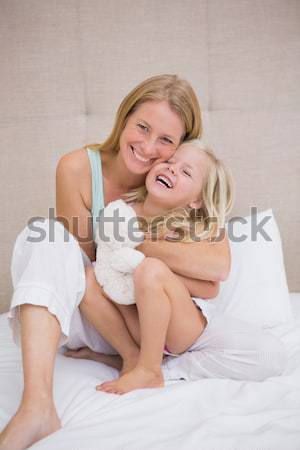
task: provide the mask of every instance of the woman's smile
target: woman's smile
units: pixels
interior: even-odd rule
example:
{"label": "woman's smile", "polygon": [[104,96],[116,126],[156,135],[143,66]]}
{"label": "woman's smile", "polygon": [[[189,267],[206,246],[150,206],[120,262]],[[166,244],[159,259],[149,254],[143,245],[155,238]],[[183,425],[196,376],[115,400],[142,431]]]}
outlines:
{"label": "woman's smile", "polygon": [[134,158],[140,163],[144,165],[150,165],[154,162],[156,158],[146,158],[140,154],[136,148],[132,145],[130,145],[131,152]]}
{"label": "woman's smile", "polygon": [[125,165],[129,173],[136,175],[146,174],[155,163],[163,161],[173,155],[181,139],[185,132],[185,127],[179,115],[172,110],[166,101],[148,101],[139,106],[128,118],[120,137],[120,148],[119,155],[122,159],[123,166]]}

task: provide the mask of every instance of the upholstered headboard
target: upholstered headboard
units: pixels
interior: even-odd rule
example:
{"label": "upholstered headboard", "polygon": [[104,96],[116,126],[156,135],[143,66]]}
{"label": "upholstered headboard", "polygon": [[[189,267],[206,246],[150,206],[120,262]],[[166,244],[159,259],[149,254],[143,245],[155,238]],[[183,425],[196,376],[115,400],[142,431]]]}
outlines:
{"label": "upholstered headboard", "polygon": [[1,61],[0,117],[1,127],[1,255],[1,311],[6,309],[11,296],[10,263],[14,240],[29,218],[36,215],[48,215],[48,207],[54,207],[56,161],[65,153],[88,143],[101,141],[111,128],[116,109],[124,95],[136,84],[151,75],[162,73],[177,73],[189,80],[195,89],[202,107],[204,122],[204,136],[232,169],[236,179],[237,197],[232,215],[249,215],[251,205],[262,209],[273,208],[281,232],[290,291],[300,291],[299,262],[300,123],[300,2],[296,0],[98,0],[2,0],[0,5]]}

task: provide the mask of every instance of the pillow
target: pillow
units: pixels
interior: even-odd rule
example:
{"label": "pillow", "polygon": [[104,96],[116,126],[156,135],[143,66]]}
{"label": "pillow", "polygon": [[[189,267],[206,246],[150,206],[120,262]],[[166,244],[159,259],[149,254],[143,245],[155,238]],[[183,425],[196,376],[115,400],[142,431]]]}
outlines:
{"label": "pillow", "polygon": [[244,218],[233,218],[226,224],[231,250],[231,269],[228,279],[221,283],[218,296],[214,299],[207,301],[213,303],[216,312],[225,312],[242,320],[267,328],[274,327],[283,323],[293,320],[285,271],[280,234],[272,209],[267,210]]}

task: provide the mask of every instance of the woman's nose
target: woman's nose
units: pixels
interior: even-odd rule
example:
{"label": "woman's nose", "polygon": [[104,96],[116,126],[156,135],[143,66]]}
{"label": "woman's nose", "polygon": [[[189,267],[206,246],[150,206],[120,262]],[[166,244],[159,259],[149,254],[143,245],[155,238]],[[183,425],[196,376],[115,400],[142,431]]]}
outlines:
{"label": "woman's nose", "polygon": [[156,148],[155,147],[155,141],[153,140],[148,139],[148,140],[144,142],[143,149],[144,154],[147,156],[155,157],[157,152]]}

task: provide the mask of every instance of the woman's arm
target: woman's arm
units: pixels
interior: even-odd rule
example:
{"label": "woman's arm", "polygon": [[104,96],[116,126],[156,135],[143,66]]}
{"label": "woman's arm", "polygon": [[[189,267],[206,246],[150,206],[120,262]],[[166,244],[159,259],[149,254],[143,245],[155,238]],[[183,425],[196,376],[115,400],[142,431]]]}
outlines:
{"label": "woman's arm", "polygon": [[189,292],[192,297],[199,297],[203,299],[212,299],[218,296],[220,283],[216,281],[197,280],[192,278],[184,277],[180,275],[176,274],[177,276],[187,288]]}
{"label": "woman's arm", "polygon": [[210,242],[206,240],[191,243],[171,242],[160,240],[156,241],[146,240],[138,246],[138,250],[142,251],[147,256],[154,257],[160,259],[175,273],[184,277],[200,280],[215,281],[215,282],[224,281],[228,276],[230,269],[230,249],[227,234],[218,242]]}
{"label": "woman's arm", "polygon": [[90,172],[88,158],[84,149],[79,149],[65,155],[58,161],[56,172],[56,217],[65,227],[78,241],[81,247],[93,262],[95,259],[95,247],[93,241],[92,221],[91,213],[84,200],[86,186],[90,186]]}

